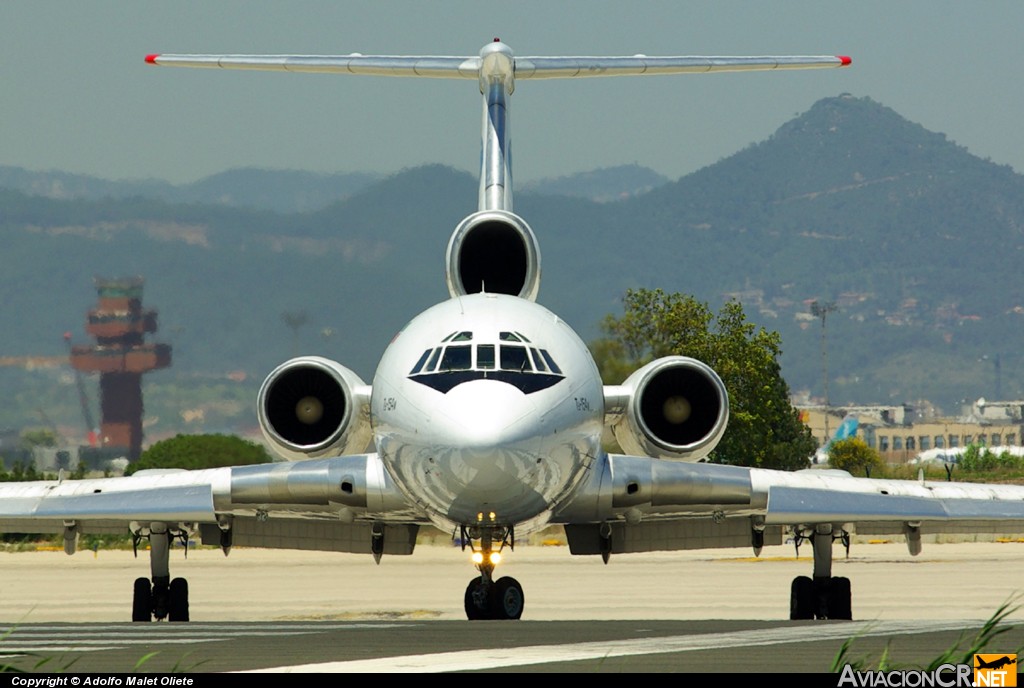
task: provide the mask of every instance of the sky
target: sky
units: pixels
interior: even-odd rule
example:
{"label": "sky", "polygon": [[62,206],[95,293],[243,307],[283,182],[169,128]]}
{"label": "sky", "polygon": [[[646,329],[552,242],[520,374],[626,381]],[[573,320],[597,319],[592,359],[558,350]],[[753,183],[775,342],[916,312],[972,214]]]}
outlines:
{"label": "sky", "polygon": [[869,97],[933,131],[939,131],[974,154],[1024,172],[1024,90],[1020,82],[1024,4],[1018,0],[859,2],[749,1],[536,2],[327,1],[231,0],[162,3],[121,0],[6,0],[0,4],[0,165],[88,174],[110,179],[158,178],[182,184],[235,167],[389,173],[421,164],[440,163],[475,172],[479,159],[480,97],[474,81],[388,78],[161,68],[144,64],[148,53],[399,54],[473,55],[498,36],[519,55],[721,55],[822,54],[852,56],[853,66],[842,70],[519,82],[511,111],[516,179],[526,181],[623,164],[641,164],[675,180],[763,139],[818,100],[845,92]]}

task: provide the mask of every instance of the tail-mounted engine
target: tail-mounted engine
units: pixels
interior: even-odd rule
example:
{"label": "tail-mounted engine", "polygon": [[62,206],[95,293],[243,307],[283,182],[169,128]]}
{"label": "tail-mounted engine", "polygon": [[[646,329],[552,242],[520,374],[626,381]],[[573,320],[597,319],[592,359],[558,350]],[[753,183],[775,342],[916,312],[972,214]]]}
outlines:
{"label": "tail-mounted engine", "polygon": [[619,388],[606,388],[606,412],[613,433],[620,446],[626,454],[640,455],[672,460],[697,461],[707,456],[719,442],[726,428],[729,413],[727,392],[721,379],[709,366],[695,359],[679,356],[672,356],[658,359],[637,370]]}
{"label": "tail-mounted engine", "polygon": [[369,387],[351,370],[333,361],[319,357],[310,356],[291,359],[277,367],[263,382],[258,395],[257,410],[260,427],[266,439],[281,455],[290,460],[297,460],[363,452],[369,443],[371,435],[369,419]]}
{"label": "tail-mounted engine", "polygon": [[502,210],[483,210],[468,216],[455,228],[448,245],[446,255],[446,278],[449,291],[453,297],[482,292],[512,295],[534,301],[539,290],[541,269],[539,248],[534,233],[523,219],[513,213]]}

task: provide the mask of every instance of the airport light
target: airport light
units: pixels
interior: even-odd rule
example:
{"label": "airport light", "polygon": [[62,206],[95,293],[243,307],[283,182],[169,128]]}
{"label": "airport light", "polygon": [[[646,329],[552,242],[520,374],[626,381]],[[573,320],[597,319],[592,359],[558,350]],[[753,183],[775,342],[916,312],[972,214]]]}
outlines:
{"label": "airport light", "polygon": [[823,374],[824,401],[825,409],[825,439],[827,443],[830,437],[829,420],[829,410],[830,404],[829,397],[827,355],[826,320],[828,314],[839,309],[835,302],[831,302],[823,303],[816,300],[810,303],[810,311],[812,315],[821,319],[822,326],[821,335],[821,343]]}

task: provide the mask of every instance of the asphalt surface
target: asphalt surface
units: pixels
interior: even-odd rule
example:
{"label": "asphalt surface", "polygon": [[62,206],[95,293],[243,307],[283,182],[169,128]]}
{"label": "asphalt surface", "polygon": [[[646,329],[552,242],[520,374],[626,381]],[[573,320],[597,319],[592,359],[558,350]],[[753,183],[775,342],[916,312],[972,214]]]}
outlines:
{"label": "asphalt surface", "polygon": [[[465,587],[473,573],[467,554],[448,546],[420,547],[412,557],[385,557],[378,567],[369,556],[237,549],[226,559],[218,550],[172,551],[172,574],[189,579],[192,623],[127,624],[133,579],[149,572],[145,552],[133,561],[131,552],[81,552],[71,557],[55,552],[0,554],[0,651],[9,665],[23,670],[88,672],[169,671],[202,672],[255,670],[329,672],[469,671],[532,672],[827,672],[844,643],[852,638],[850,658],[876,663],[884,651],[898,665],[922,665],[956,644],[965,649],[985,620],[1023,589],[1024,542],[928,545],[919,557],[910,557],[902,543],[854,545],[848,560],[837,546],[834,573],[852,579],[854,622],[788,622],[791,578],[811,573],[810,556],[794,559],[792,547],[767,548],[758,560],[742,549],[619,556],[606,566],[597,558],[571,557],[564,547],[522,546],[507,554],[499,573],[516,577],[526,590],[526,612],[519,622],[466,622],[461,604]],[[1007,629],[988,650],[1011,653],[1024,645],[1024,610],[1009,615]]]}

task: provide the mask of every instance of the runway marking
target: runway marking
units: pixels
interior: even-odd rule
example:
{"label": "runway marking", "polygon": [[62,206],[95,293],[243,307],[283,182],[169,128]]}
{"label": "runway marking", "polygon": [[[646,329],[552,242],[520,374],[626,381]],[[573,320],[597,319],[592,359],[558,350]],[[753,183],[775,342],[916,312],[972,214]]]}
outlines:
{"label": "runway marking", "polygon": [[657,637],[629,640],[488,649],[310,664],[276,667],[239,673],[414,673],[463,671],[535,664],[589,660],[616,657],[778,644],[804,641],[808,642],[843,638],[881,636],[965,629],[965,621],[936,621],[914,622],[881,621],[869,623],[810,625],[789,628],[781,627],[733,632]]}
{"label": "runway marking", "polygon": [[22,655],[28,653],[55,652],[92,652],[153,643],[185,644],[217,642],[246,637],[276,637],[306,635],[334,630],[383,629],[408,626],[408,624],[381,623],[377,624],[332,623],[260,624],[243,625],[235,624],[193,624],[176,625],[155,623],[147,625],[109,624],[72,624],[20,626],[0,628],[0,656]]}

